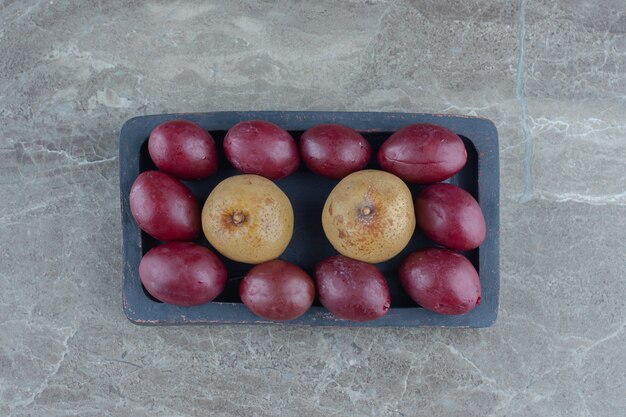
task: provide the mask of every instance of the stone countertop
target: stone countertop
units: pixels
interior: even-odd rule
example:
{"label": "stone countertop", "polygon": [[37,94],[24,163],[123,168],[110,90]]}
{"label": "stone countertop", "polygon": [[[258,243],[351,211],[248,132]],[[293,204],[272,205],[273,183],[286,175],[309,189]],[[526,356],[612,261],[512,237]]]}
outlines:
{"label": "stone countertop", "polygon": [[[0,390],[0,415],[19,416],[273,416],[622,416],[626,414],[626,5],[623,0],[578,1],[466,1],[226,2],[76,2],[8,0],[0,3]],[[256,326],[138,327],[125,320],[121,304],[121,246],[117,135],[124,121],[134,116],[155,113],[222,110],[331,110],[429,112],[485,116],[494,121],[500,134],[501,179],[501,310],[495,327],[474,330],[339,328]]]}

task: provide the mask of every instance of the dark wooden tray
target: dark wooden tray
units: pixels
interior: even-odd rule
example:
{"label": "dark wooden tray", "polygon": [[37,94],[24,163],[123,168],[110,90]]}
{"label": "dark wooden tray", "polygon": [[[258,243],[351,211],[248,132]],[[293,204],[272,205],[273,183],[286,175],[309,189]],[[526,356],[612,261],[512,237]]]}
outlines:
{"label": "dark wooden tray", "polygon": [[[453,316],[436,314],[419,307],[404,292],[399,284],[396,270],[401,260],[413,250],[434,245],[417,230],[407,248],[392,260],[376,265],[387,277],[392,296],[392,305],[386,316],[376,321],[359,323],[337,319],[317,302],[304,316],[281,325],[364,326],[416,327],[421,326],[454,327],[487,327],[495,323],[499,302],[499,159],[497,130],[491,121],[480,118],[429,114],[338,112],[216,112],[143,116],[130,119],[123,125],[120,136],[120,184],[123,246],[123,305],[125,313],[131,322],[143,325],[206,324],[213,323],[274,323],[256,317],[241,302],[238,296],[239,281],[252,266],[231,261],[222,257],[229,273],[229,279],[225,290],[214,302],[194,307],[179,307],[158,302],[144,290],[138,275],[138,265],[143,254],[160,243],[140,231],[131,214],[129,204],[129,190],[140,172],[155,168],[148,155],[147,140],[152,129],[162,122],[173,119],[187,119],[199,124],[214,137],[220,150],[220,169],[216,175],[206,180],[186,182],[202,205],[209,193],[218,182],[237,173],[224,158],[221,145],[226,131],[239,121],[257,119],[270,121],[286,129],[298,140],[303,131],[317,124],[338,123],[357,129],[371,143],[374,153],[369,168],[377,168],[376,153],[383,142],[393,132],[411,123],[433,123],[447,127],[462,137],[468,150],[468,161],[464,169],[448,181],[465,189],[476,197],[484,212],[487,228],[486,240],[479,249],[464,253],[479,271],[482,288],[481,304],[468,314]],[[276,183],[289,196],[295,212],[295,226],[293,238],[281,259],[295,263],[311,273],[316,262],[336,253],[325,237],[321,225],[321,213],[326,198],[337,182],[314,175],[302,165],[296,173]],[[414,196],[422,186],[408,185]],[[197,242],[210,247],[203,235]]]}

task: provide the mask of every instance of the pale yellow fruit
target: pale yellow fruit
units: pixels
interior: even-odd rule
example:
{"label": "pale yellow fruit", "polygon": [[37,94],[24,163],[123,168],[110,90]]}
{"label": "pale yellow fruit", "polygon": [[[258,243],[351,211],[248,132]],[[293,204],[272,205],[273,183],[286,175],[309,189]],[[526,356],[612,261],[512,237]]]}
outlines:
{"label": "pale yellow fruit", "polygon": [[325,234],[335,249],[343,255],[355,259],[372,263],[382,262],[392,258],[405,248],[414,232],[416,223],[412,196],[406,184],[399,178],[385,171],[373,170],[362,170],[349,175],[338,183],[327,198],[322,215],[322,223]]}
{"label": "pale yellow fruit", "polygon": [[226,179],[218,184],[209,195],[202,210],[202,226],[204,234],[211,245],[224,256],[235,261],[252,264],[257,264],[277,258],[284,252],[292,237],[294,225],[294,214],[290,201],[283,191],[271,181],[258,175],[238,175]]}

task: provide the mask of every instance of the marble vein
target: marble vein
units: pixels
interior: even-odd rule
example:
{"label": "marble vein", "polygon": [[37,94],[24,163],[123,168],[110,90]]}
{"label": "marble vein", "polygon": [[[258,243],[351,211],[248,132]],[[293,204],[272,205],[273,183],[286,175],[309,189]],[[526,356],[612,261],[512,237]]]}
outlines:
{"label": "marble vein", "polygon": [[584,353],[586,354],[600,345],[609,341],[619,336],[619,334],[623,332],[626,327],[626,321],[624,321],[616,330],[605,336],[601,338],[596,340],[588,346],[585,349]]}
{"label": "marble vein", "polygon": [[496,380],[484,374],[482,370],[470,359],[463,354],[457,349],[453,345],[444,344],[447,349],[454,355],[460,358],[467,363],[476,371],[477,371],[481,378],[486,381],[496,386],[498,385]]}
{"label": "marble vein", "polygon": [[518,61],[515,92],[521,111],[521,121],[525,142],[525,153],[523,161],[524,177],[524,188],[519,200],[521,203],[528,202],[533,196],[533,178],[532,169],[534,142],[532,131],[529,124],[528,107],[527,100],[524,94],[525,49],[526,25],[525,18],[526,0],[519,0],[519,15],[518,19],[519,31],[518,39],[519,43],[518,50]]}
{"label": "marble vein", "polygon": [[560,203],[565,203],[569,202],[586,204],[598,206],[611,205],[626,206],[626,190],[618,193],[608,194],[591,195],[572,192],[554,193],[541,190],[537,192],[538,198],[543,200],[552,201]]}
{"label": "marble vein", "polygon": [[605,143],[611,145],[616,145],[613,136],[604,133],[610,133],[619,137],[622,132],[626,131],[626,125],[612,122],[594,117],[579,118],[575,120],[567,120],[563,118],[548,117],[543,115],[538,117],[530,117],[534,131],[543,133],[547,131],[562,134],[570,138],[576,138],[585,139],[600,143]]}
{"label": "marble vein", "polygon": [[11,408],[26,408],[35,402],[48,386],[53,377],[58,374],[67,356],[71,349],[69,345],[70,341],[76,334],[78,330],[67,327],[57,329],[68,332],[62,343],[64,348],[60,359],[53,367],[52,371],[44,377],[40,385],[33,389],[31,395],[24,400],[15,401],[9,404]]}

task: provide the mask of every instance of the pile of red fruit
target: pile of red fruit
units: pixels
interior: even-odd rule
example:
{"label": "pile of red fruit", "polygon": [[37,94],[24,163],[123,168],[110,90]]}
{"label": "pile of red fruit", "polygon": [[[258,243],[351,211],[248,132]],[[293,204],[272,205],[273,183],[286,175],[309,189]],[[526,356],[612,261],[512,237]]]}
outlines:
{"label": "pile of red fruit", "polygon": [[[387,281],[375,264],[397,256],[407,245],[417,226],[426,237],[439,246],[417,250],[402,260],[398,272],[401,284],[408,295],[422,307],[444,315],[468,313],[480,303],[481,291],[479,276],[471,262],[460,253],[477,248],[485,239],[485,221],[479,203],[462,188],[442,182],[459,172],[466,165],[467,153],[462,139],[447,128],[430,124],[410,125],[390,135],[381,146],[377,158],[380,169],[365,169],[372,157],[371,145],[359,132],[344,126],[329,124],[315,126],[303,133],[297,143],[288,131],[266,121],[244,121],[233,126],[224,137],[223,150],[228,162],[243,174],[225,180],[212,190],[202,209],[190,190],[181,180],[200,180],[215,174],[218,169],[218,152],[213,136],[191,121],[173,120],[161,124],[152,131],[148,141],[148,152],[158,170],[141,172],[130,191],[131,212],[142,231],[162,242],[144,255],[139,266],[139,275],[146,290],[159,301],[184,306],[194,306],[213,301],[225,288],[228,273],[221,259],[213,250],[230,259],[255,265],[240,282],[239,292],[242,302],[255,314],[268,320],[292,320],[304,314],[311,306],[317,294],[320,303],[339,318],[357,321],[375,320],[386,314],[392,303]],[[273,181],[289,176],[299,168],[301,159],[309,170],[318,175],[341,180],[328,197],[321,218],[324,232],[339,254],[320,261],[313,270],[314,279],[297,265],[278,259],[288,245],[294,230],[293,211],[288,198]],[[406,183],[425,184],[413,199]],[[194,242],[202,230],[213,249]]]}

